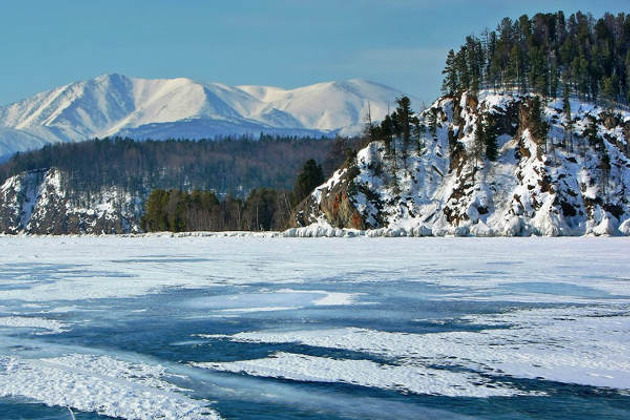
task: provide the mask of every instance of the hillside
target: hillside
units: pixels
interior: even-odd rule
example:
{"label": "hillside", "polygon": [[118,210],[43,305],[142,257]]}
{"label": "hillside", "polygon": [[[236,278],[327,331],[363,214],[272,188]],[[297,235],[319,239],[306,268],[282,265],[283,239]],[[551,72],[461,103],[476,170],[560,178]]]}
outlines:
{"label": "hillside", "polygon": [[630,99],[630,15],[623,13],[616,15],[606,13],[596,20],[592,15],[579,12],[567,16],[560,11],[555,13],[539,13],[531,17],[524,15],[515,20],[504,18],[498,25],[496,30],[485,30],[480,37],[473,35],[467,36],[465,42],[457,52],[450,50],[446,58],[442,88],[444,93],[450,95],[466,90],[476,92],[480,87],[528,89],[549,98],[572,93],[591,102],[602,101],[628,103]]}
{"label": "hillside", "polygon": [[[602,108],[576,99],[564,103],[560,100],[541,101],[537,95],[514,92],[484,90],[477,95],[467,92],[438,100],[419,117],[423,129],[418,138],[407,144],[399,137],[386,141],[374,141],[358,152],[353,164],[340,170],[300,205],[295,214],[294,225],[303,227],[296,234],[324,234],[332,228],[372,229],[374,233],[394,236],[455,235],[493,236],[498,235],[630,235],[630,150],[627,139],[630,135],[630,113]],[[496,156],[488,157],[488,131],[496,143]]]}
{"label": "hillside", "polygon": [[249,86],[233,87],[217,83],[203,83],[184,78],[156,80],[132,78],[117,74],[109,74],[90,80],[69,84],[0,108],[0,157],[58,142],[76,142],[94,138],[117,136],[142,140],[150,138],[155,140],[174,139],[199,139],[248,135],[257,137],[262,133],[269,135],[311,137],[343,135],[354,135],[361,131],[369,106],[373,119],[377,120],[386,115],[388,104],[402,93],[378,84],[356,79],[340,82],[327,82],[290,90],[270,87]]}
{"label": "hillside", "polygon": [[140,221],[145,209],[145,202],[153,190],[211,191],[219,197],[238,204],[237,212],[244,212],[245,200],[255,189],[268,188],[280,191],[291,190],[299,171],[308,159],[315,159],[322,164],[329,174],[343,162],[347,149],[353,149],[358,139],[314,139],[280,138],[264,136],[256,140],[245,138],[227,138],[219,140],[139,141],[117,138],[47,146],[40,150],[18,154],[0,166],[0,233],[121,233],[140,230]]}
{"label": "hillside", "polygon": [[[496,29],[467,37],[460,49],[448,51],[444,70],[443,97],[417,115],[412,109],[411,99],[388,87],[356,79],[322,83],[289,90],[273,87],[206,84],[186,79],[158,80],[134,79],[114,74],[45,92],[0,110],[0,155],[56,142],[82,142],[16,155],[0,167],[0,229],[5,232],[58,233],[138,230],[145,199],[157,189],[154,230],[195,226],[241,229],[281,229],[289,218],[289,235],[340,235],[340,228],[360,229],[374,235],[408,236],[443,235],[507,236],[548,235],[630,235],[630,109],[630,16],[606,14],[598,19],[579,12],[566,17],[562,11],[502,20]],[[300,200],[287,194],[300,166],[310,158],[324,164],[324,173],[333,175],[290,213],[290,206]],[[221,197],[236,195],[240,199],[261,186],[279,191],[258,191],[248,203],[231,208],[232,199],[222,202]],[[281,217],[267,217],[262,224],[259,211],[262,201],[270,208],[281,209]],[[190,223],[161,220],[168,215],[185,214]],[[124,136],[128,139],[85,142],[88,137]],[[203,138],[218,138],[241,135],[239,141],[197,141]],[[344,143],[338,135],[365,134]],[[190,194],[194,190],[211,191],[215,195]],[[140,143],[132,140],[148,138],[159,140]],[[251,216],[241,218],[246,207]],[[346,151],[361,148],[355,155]],[[324,140],[337,135],[335,142]]]}
{"label": "hillside", "polygon": [[578,12],[567,17],[561,12],[502,19],[496,30],[485,30],[481,36],[469,35],[458,51],[452,50],[447,54],[442,88],[444,96],[419,115],[413,115],[408,102],[399,101],[395,112],[384,118],[381,124],[370,127],[371,143],[296,209],[293,220],[298,235],[339,233],[334,228],[370,229],[372,234],[399,235],[471,235],[480,236],[551,235],[630,235],[630,162],[629,158],[630,118],[627,105],[630,92],[630,17],[622,12],[616,16],[606,13],[600,19]]}

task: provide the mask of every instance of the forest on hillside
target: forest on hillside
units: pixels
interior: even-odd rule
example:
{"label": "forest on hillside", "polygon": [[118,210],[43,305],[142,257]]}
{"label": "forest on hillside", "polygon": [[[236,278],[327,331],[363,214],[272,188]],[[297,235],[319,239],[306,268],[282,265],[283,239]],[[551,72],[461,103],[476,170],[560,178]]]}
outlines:
{"label": "forest on hillside", "polygon": [[321,163],[325,175],[329,175],[346,159],[346,155],[356,148],[361,140],[344,138],[330,139],[262,136],[256,140],[249,138],[225,138],[217,140],[203,140],[137,141],[120,138],[95,139],[87,142],[55,144],[39,150],[18,154],[0,166],[0,184],[12,176],[22,172],[56,167],[64,173],[64,189],[74,196],[96,193],[104,187],[116,187],[140,197],[145,197],[154,189],[174,189],[190,192],[194,190],[213,191],[220,196],[230,194],[244,199],[252,190],[265,187],[277,190],[292,190],[297,175],[306,161],[313,159]]}
{"label": "forest on hillside", "polygon": [[174,189],[168,190],[156,189],[151,192],[145,204],[145,212],[141,220],[142,229],[149,232],[160,231],[234,231],[238,230],[257,231],[284,230],[288,225],[289,219],[294,207],[306,197],[316,187],[325,182],[322,167],[314,160],[309,158],[304,165],[294,182],[292,190],[283,189],[259,188],[252,190],[245,199],[228,194],[219,198],[214,192],[195,190],[191,192]]}
{"label": "forest on hillside", "polygon": [[480,37],[470,35],[457,52],[450,50],[447,56],[442,89],[444,94],[451,96],[463,90],[477,91],[481,88],[514,88],[524,91],[531,91],[550,97],[577,95],[582,99],[626,104],[630,103],[630,15],[622,13],[615,16],[609,13],[598,19],[588,14],[578,12],[567,17],[561,11],[556,13],[539,13],[530,18],[526,14],[514,21],[505,17],[494,31],[485,30]]}

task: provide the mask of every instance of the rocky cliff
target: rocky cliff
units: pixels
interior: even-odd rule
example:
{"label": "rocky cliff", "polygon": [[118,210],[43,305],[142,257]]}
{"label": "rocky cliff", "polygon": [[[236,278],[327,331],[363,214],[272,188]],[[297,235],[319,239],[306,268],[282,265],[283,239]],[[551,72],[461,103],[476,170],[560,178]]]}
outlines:
{"label": "rocky cliff", "polygon": [[114,233],[124,233],[136,231],[141,207],[138,199],[115,188],[105,188],[97,194],[86,195],[75,192],[71,194],[64,185],[64,172],[54,169],[32,171],[9,178],[0,188],[0,232],[13,234],[18,233],[43,234]]}
{"label": "rocky cliff", "polygon": [[[483,91],[477,95],[465,94],[440,99],[419,116],[422,129],[420,135],[411,141],[395,139],[390,142],[374,141],[358,152],[354,161],[338,171],[298,207],[293,222],[305,232],[330,228],[371,229],[373,233],[396,236],[447,235],[502,236],[547,235],[630,235],[630,161],[629,157],[630,113],[579,101],[547,100],[519,93]],[[482,140],[490,134],[496,140],[496,152],[494,156]]]}

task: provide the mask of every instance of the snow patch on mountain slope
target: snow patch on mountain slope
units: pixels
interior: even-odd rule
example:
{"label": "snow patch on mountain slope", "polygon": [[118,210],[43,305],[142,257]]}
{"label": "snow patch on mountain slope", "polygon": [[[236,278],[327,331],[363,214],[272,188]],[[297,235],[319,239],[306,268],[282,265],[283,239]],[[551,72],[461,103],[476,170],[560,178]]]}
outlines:
{"label": "snow patch on mountain slope", "polygon": [[378,84],[357,79],[352,79],[344,82],[327,82],[290,90],[286,90],[270,87],[246,86],[240,86],[240,88],[261,100],[269,103],[268,107],[278,109],[296,117],[304,127],[310,127],[322,130],[332,130],[341,129],[341,135],[356,134],[362,130],[369,110],[374,121],[379,121],[386,115],[389,105],[400,93],[393,95],[392,89]]}
{"label": "snow patch on mountain slope", "polygon": [[21,145],[27,144],[33,148],[40,148],[50,143],[51,142],[36,131],[29,131],[21,130],[5,127],[0,127],[0,164],[3,160],[7,159],[17,151],[18,151]]}

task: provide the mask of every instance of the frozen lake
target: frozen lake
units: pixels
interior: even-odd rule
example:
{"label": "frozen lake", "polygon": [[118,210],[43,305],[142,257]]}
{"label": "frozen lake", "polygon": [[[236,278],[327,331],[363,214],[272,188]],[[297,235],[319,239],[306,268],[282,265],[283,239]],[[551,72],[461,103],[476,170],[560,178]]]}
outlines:
{"label": "frozen lake", "polygon": [[110,237],[0,237],[0,419],[98,419],[110,417],[152,419],[363,419],[474,418],[519,419],[523,418],[630,419],[630,238],[345,238],[341,239]]}

